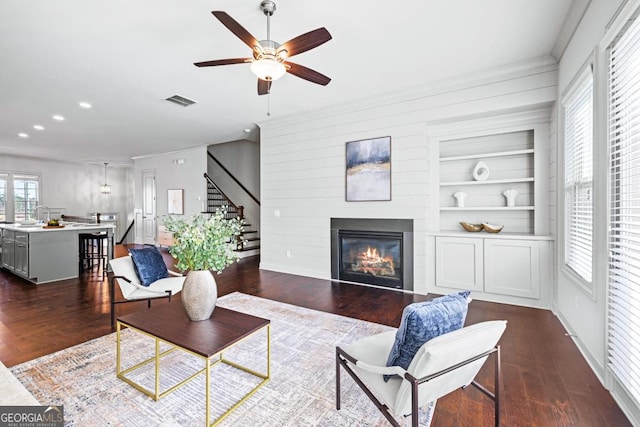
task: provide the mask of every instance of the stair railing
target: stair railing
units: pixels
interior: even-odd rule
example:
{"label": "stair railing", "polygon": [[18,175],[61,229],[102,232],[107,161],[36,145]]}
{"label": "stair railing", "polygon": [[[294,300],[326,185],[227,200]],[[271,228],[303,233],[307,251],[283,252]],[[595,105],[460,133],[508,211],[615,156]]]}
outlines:
{"label": "stair railing", "polygon": [[[206,179],[208,187],[212,187],[221,195],[223,199],[223,203],[228,205],[234,209],[231,210],[236,212],[231,212],[227,211],[227,218],[231,218],[238,217],[244,221],[244,207],[242,206],[235,205],[229,198],[210,178],[207,173],[204,173],[204,178]],[[243,239],[240,234],[236,239],[236,249],[242,249],[243,245]]]}
{"label": "stair railing", "polygon": [[231,200],[213,181],[205,171],[204,176],[206,180],[208,185],[212,186],[222,197],[225,203],[232,207],[237,212],[237,216],[244,220],[244,207],[240,205],[240,206],[234,204]]}
{"label": "stair railing", "polygon": [[259,207],[260,205],[260,201],[227,169],[214,155],[207,151],[209,157],[216,162],[221,169],[232,179],[236,182],[249,197],[256,202]]}

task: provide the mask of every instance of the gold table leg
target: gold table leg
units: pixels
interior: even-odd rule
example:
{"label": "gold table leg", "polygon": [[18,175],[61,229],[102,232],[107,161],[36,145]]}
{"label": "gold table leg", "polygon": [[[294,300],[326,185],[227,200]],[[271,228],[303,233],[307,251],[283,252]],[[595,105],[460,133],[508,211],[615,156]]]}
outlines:
{"label": "gold table leg", "polygon": [[[206,376],[205,395],[205,420],[207,426],[214,426],[218,424],[253,395],[270,380],[271,349],[270,330],[270,324],[266,325],[267,342],[266,367],[266,375],[229,360],[223,359],[223,351],[209,358],[205,358],[188,350],[175,346],[168,350],[160,352],[160,344],[162,340],[150,334],[129,326],[129,328],[153,338],[155,342],[154,356],[123,371],[121,369],[121,323],[117,320],[116,327],[117,342],[116,349],[116,376],[156,401],[188,382],[204,371]],[[224,363],[238,369],[262,379],[260,383],[213,422],[210,422],[211,416],[211,368],[219,363]],[[160,388],[160,357],[177,349],[179,349],[203,359],[206,365],[204,369],[198,371],[179,383],[161,393]],[[155,362],[155,389],[151,391],[129,379],[125,375],[151,362]],[[211,363],[211,359],[217,356],[219,358]],[[250,334],[246,339],[255,334]]]}

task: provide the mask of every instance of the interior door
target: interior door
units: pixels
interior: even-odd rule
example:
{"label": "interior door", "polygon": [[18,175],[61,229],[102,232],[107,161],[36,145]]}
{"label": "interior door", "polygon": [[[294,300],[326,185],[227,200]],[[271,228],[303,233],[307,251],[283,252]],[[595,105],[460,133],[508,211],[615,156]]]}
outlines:
{"label": "interior door", "polygon": [[156,176],[154,170],[149,170],[147,171],[143,171],[142,181],[143,203],[143,213],[142,217],[143,225],[143,234],[142,243],[155,245],[156,241]]}

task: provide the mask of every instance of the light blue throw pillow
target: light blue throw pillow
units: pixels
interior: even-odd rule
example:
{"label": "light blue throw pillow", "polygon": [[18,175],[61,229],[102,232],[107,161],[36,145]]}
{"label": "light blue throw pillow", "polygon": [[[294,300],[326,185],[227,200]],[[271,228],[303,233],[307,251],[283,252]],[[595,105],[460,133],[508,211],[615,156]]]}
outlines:
{"label": "light blue throw pillow", "polygon": [[[394,344],[390,352],[387,362],[387,366],[399,366],[406,370],[413,358],[422,345],[433,338],[454,331],[463,327],[468,309],[468,297],[471,291],[463,291],[458,293],[449,294],[426,302],[410,304],[404,308],[400,325],[397,331]],[[385,382],[390,377],[385,375]]]}
{"label": "light blue throw pillow", "polygon": [[152,246],[147,248],[129,250],[136,272],[142,285],[147,287],[157,280],[168,277],[168,271],[163,259],[162,255],[156,247]]}

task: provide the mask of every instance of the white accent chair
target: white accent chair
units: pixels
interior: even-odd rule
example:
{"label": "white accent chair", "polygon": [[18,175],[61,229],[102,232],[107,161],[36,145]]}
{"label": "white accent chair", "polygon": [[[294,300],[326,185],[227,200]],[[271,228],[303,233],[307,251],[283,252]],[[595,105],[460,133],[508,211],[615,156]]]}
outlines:
{"label": "white accent chair", "polygon": [[[182,274],[169,270],[169,277],[158,280],[152,283],[148,287],[141,285],[132,260],[131,255],[127,256],[111,259],[109,263],[113,272],[110,282],[111,322],[111,327],[115,329],[115,305],[129,302],[146,300],[149,308],[152,299],[163,298],[169,299],[181,291],[185,278]],[[117,282],[124,299],[116,300],[115,291],[115,286]]]}
{"label": "white accent chair", "polygon": [[[478,323],[434,338],[422,345],[412,360],[407,370],[397,366],[386,367],[387,358],[394,343],[396,331],[391,331],[368,337],[344,347],[336,347],[336,408],[340,410],[340,367],[344,368],[394,427],[400,425],[394,417],[412,416],[412,426],[418,426],[418,409],[459,388],[464,388],[472,384],[488,397],[494,400],[495,410],[495,425],[500,426],[500,348],[497,344],[506,327],[506,320],[496,320]],[[494,354],[495,366],[494,392],[478,384],[474,379],[490,354]],[[386,383],[382,375],[394,375]]]}

